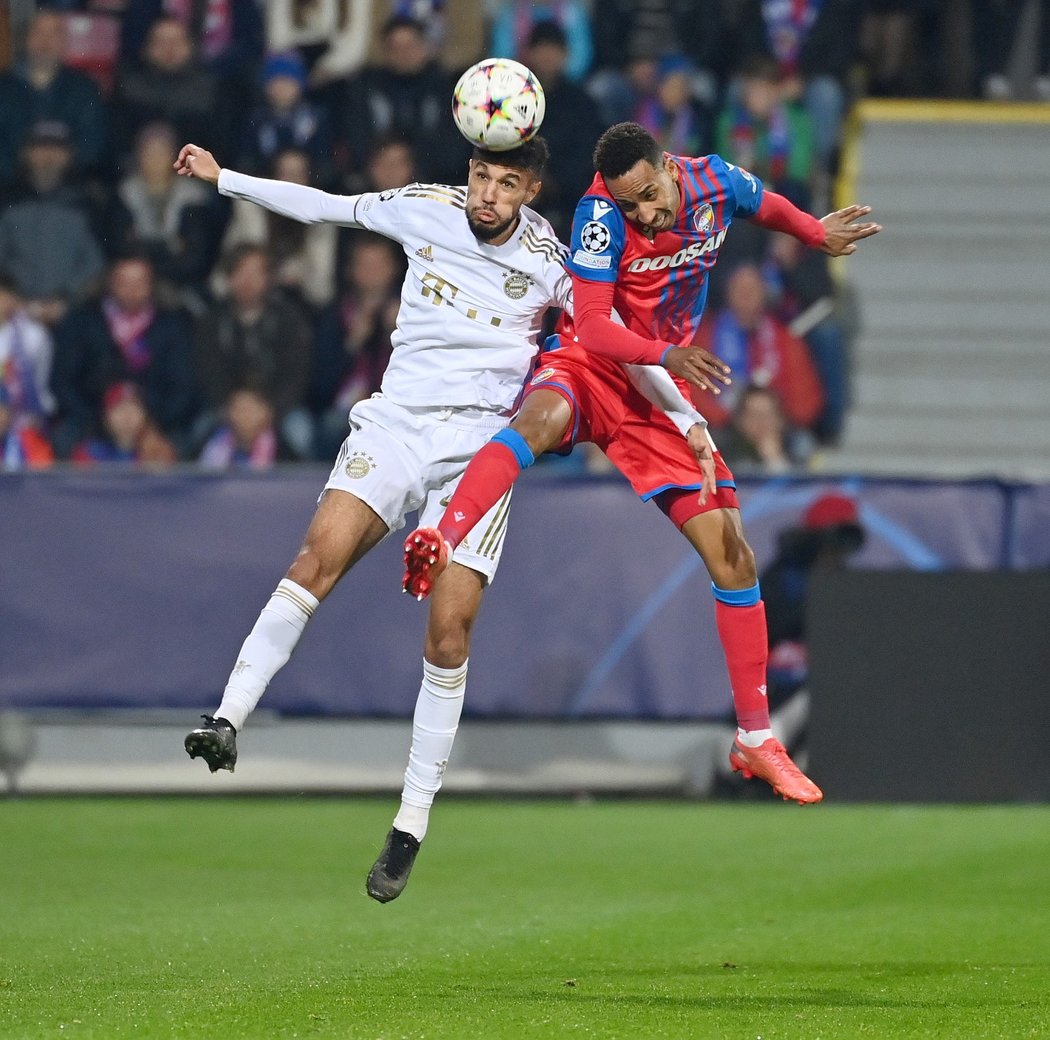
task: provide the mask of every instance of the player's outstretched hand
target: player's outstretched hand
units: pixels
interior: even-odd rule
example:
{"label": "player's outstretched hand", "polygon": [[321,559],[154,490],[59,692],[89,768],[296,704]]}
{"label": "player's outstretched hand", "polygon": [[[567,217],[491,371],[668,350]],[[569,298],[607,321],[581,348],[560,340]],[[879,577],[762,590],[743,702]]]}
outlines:
{"label": "player's outstretched hand", "polygon": [[854,253],[857,247],[855,242],[873,235],[882,230],[881,225],[873,222],[856,223],[859,219],[868,215],[872,210],[870,206],[852,205],[831,213],[820,219],[826,230],[826,239],[821,250],[831,256],[842,256]]}
{"label": "player's outstretched hand", "polygon": [[689,347],[673,347],[666,352],[663,361],[663,367],[693,385],[716,394],[721,393],[721,385],[731,384],[730,369],[717,357],[701,347],[691,346]]}
{"label": "player's outstretched hand", "polygon": [[180,151],[173,167],[179,175],[196,177],[211,184],[217,184],[220,168],[212,153],[194,144],[186,144]]}
{"label": "player's outstretched hand", "polygon": [[716,492],[716,480],[715,467],[710,439],[707,434],[706,426],[695,424],[687,432],[686,436],[690,447],[696,455],[702,475],[702,483],[699,497],[701,505],[706,504],[708,497]]}

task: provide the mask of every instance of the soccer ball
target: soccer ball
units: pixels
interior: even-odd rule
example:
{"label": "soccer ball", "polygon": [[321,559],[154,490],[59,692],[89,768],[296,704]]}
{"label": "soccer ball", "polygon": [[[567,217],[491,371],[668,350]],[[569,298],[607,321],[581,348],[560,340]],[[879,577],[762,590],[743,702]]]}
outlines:
{"label": "soccer ball", "polygon": [[516,147],[529,140],[538,130],[545,114],[544,92],[537,78],[527,67],[511,59],[487,58],[469,68],[459,79],[453,94],[453,117],[457,127],[466,139],[473,144],[492,151],[505,151]]}

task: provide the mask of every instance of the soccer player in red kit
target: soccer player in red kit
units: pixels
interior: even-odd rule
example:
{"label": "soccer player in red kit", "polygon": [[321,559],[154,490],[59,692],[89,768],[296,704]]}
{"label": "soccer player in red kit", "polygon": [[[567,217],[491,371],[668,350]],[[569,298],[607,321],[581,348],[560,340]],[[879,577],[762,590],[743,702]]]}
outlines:
{"label": "soccer player in red kit", "polygon": [[715,393],[728,378],[717,360],[688,349],[699,327],[707,294],[707,276],[734,217],[742,216],[770,229],[783,231],[835,257],[855,252],[856,242],[881,230],[877,224],[859,221],[871,208],[853,205],[817,220],[768,190],[752,175],[715,155],[693,158],[665,155],[651,136],[637,124],[623,122],[604,132],[595,149],[596,177],[576,209],[568,267],[573,276],[574,318],[565,317],[539,360],[517,418],[474,456],[437,527],[418,529],[405,542],[405,590],[423,599],[455,547],[538,453],[567,450],[580,441],[594,441],[629,480],[643,500],[653,499],[701,556],[711,577],[718,629],[732,686],[738,729],[729,755],[732,769],[766,780],[781,796],[803,804],[821,801],[822,792],[793,762],[771,732],[766,691],[767,630],[753,553],[744,537],[732,475],[700,421],[682,435],[670,420],[637,392],[623,364],[660,365],[694,385]]}

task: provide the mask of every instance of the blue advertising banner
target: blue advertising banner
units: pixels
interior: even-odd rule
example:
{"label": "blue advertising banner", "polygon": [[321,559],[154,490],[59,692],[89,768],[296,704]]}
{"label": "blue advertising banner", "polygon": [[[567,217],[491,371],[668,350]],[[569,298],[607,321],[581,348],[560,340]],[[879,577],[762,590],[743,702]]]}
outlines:
{"label": "blue advertising banner", "polygon": [[[261,475],[59,473],[3,476],[0,485],[0,707],[111,707],[213,709],[242,641],[298,548],[327,471],[307,466]],[[549,475],[542,467],[526,475],[515,493],[503,561],[474,631],[466,711],[476,716],[714,718],[729,714],[730,696],[706,573],[696,554],[653,504],[642,505],[618,477],[573,479]],[[1050,488],[977,483],[785,478],[739,482],[745,527],[761,568],[773,561],[781,532],[797,525],[813,501],[829,493],[851,497],[868,538],[850,566],[930,570],[1050,566]],[[316,614],[291,662],[274,680],[261,705],[284,714],[410,715],[418,690],[426,609],[400,593],[400,537],[392,536],[355,567]]]}

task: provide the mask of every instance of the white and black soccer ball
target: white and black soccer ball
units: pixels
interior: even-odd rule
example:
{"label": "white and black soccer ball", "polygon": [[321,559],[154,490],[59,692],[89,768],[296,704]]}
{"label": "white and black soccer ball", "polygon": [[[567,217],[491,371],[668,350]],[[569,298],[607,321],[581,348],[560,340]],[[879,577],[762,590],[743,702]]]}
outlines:
{"label": "white and black soccer ball", "polygon": [[534,136],[539,129],[545,113],[545,101],[542,87],[535,75],[523,64],[509,59],[488,58],[479,62],[463,73],[456,85],[453,96],[453,117],[458,129],[468,141],[477,146],[494,151],[505,151],[517,147]]}

